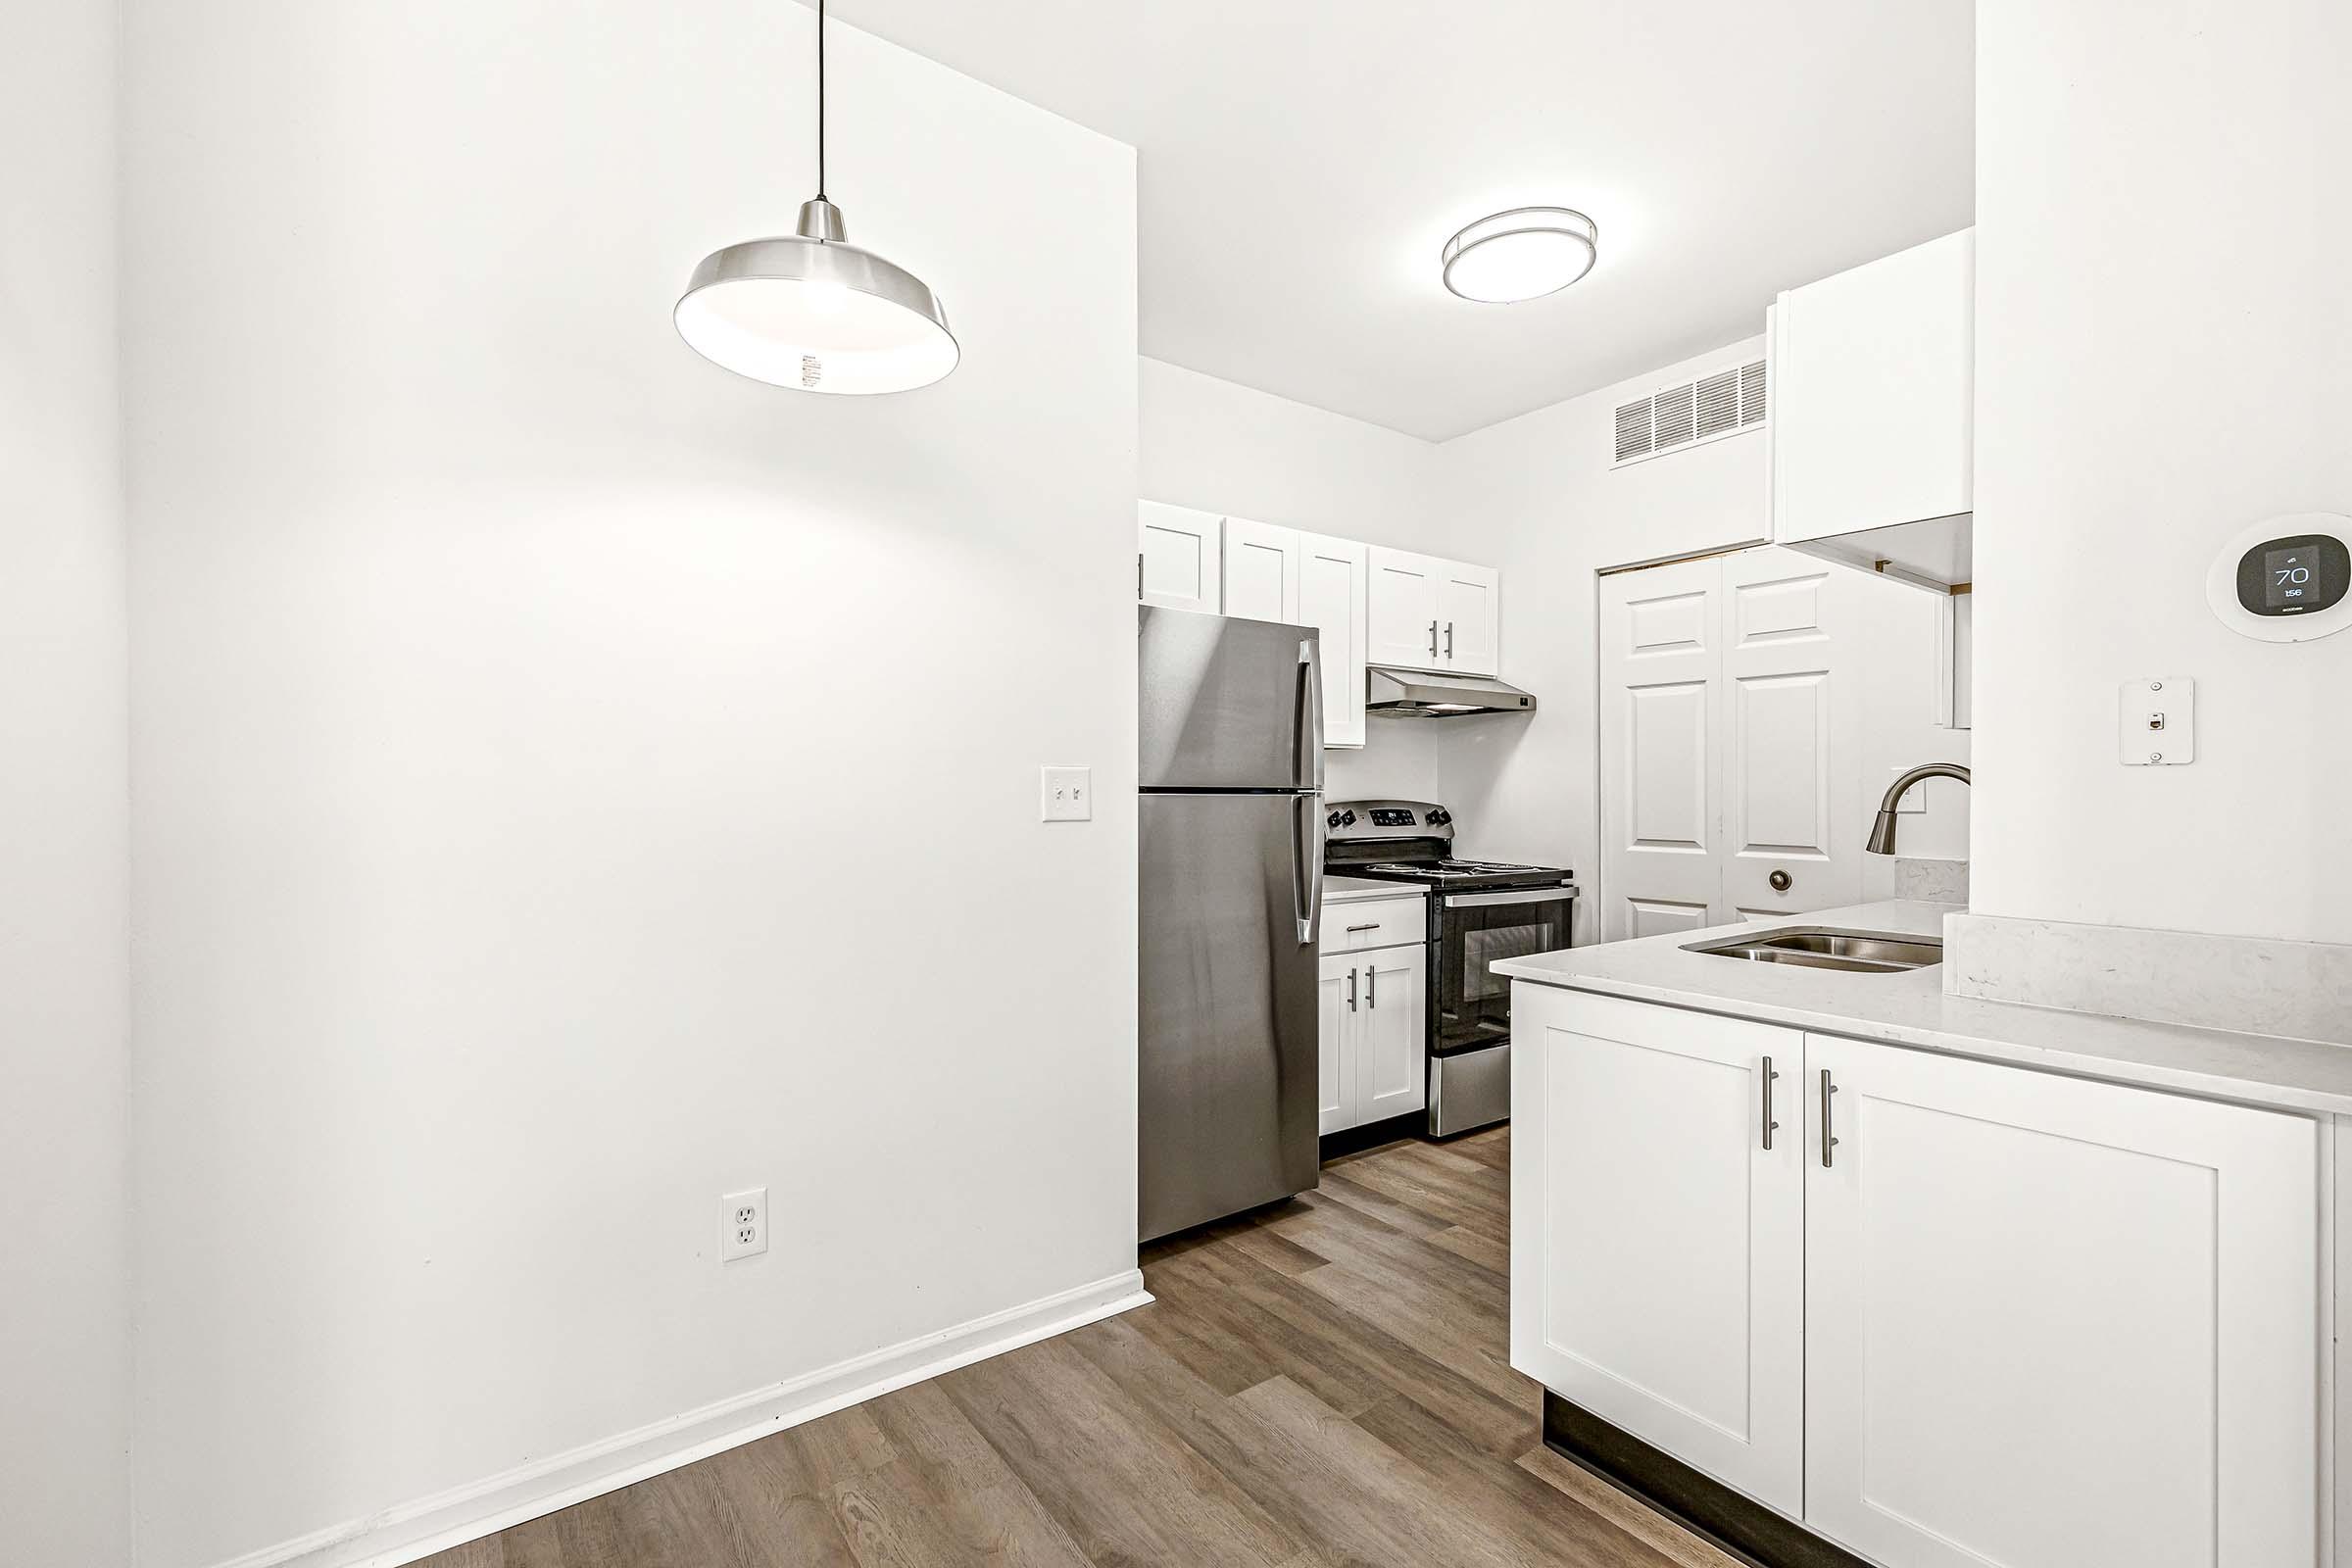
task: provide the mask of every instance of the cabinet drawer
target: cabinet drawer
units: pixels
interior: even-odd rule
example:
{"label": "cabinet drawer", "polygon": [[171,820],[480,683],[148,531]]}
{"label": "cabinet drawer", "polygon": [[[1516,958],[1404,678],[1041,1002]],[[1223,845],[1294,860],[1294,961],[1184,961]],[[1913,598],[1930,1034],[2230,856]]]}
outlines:
{"label": "cabinet drawer", "polygon": [[1319,954],[1347,953],[1425,941],[1427,934],[1427,907],[1425,897],[1409,896],[1326,906],[1323,912],[1318,949]]}

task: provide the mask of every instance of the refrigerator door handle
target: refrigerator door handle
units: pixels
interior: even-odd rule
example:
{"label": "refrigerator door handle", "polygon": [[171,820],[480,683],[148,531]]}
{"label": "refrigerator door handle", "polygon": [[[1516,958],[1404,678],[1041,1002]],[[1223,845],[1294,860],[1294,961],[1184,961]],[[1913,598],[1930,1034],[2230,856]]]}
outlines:
{"label": "refrigerator door handle", "polygon": [[1323,833],[1322,803],[1319,795],[1301,793],[1293,799],[1293,865],[1296,924],[1298,945],[1311,947],[1318,939],[1319,920],[1323,900]]}
{"label": "refrigerator door handle", "polygon": [[1324,782],[1322,691],[1318,641],[1309,639],[1298,644],[1298,690],[1295,746],[1295,777],[1297,789],[1321,791]]}

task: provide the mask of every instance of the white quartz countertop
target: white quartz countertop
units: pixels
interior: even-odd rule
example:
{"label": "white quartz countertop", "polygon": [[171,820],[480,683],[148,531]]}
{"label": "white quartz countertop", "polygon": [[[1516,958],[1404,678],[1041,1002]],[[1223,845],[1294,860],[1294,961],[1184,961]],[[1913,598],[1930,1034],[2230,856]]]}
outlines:
{"label": "white quartz countertop", "polygon": [[1427,889],[1420,885],[1327,874],[1324,881],[1324,901],[1327,905],[1362,902],[1368,899],[1394,897],[1426,897]]}
{"label": "white quartz countertop", "polygon": [[1960,910],[1954,904],[1890,901],[1500,960],[1493,968],[1522,980],[1858,1038],[2281,1108],[2352,1114],[2352,1049],[2324,1043],[2139,1021],[1946,996],[1941,964],[1898,973],[1858,973],[1737,959],[1685,951],[1685,945],[1789,927],[1826,927],[1940,938],[1944,915]]}

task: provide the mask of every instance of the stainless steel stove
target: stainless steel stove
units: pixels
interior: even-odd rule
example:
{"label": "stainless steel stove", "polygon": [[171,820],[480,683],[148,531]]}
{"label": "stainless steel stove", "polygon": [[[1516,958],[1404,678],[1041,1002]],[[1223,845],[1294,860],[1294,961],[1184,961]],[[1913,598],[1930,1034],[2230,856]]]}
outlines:
{"label": "stainless steel stove", "polygon": [[1329,803],[1326,809],[1326,870],[1332,874],[1428,886],[1429,1131],[1434,1136],[1450,1135],[1502,1120],[1509,1114],[1510,982],[1491,969],[1496,960],[1568,947],[1577,886],[1566,868],[1456,858],[1450,853],[1454,830],[1451,811],[1432,803],[1383,800]]}

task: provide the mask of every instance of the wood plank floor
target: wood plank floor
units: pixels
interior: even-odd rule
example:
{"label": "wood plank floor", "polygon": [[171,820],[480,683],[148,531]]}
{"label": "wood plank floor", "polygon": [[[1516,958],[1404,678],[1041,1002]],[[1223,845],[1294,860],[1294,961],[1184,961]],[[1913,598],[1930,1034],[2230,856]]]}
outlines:
{"label": "wood plank floor", "polygon": [[986,1563],[1040,1568],[1737,1568],[1728,1558],[1542,1447],[1536,1387],[1507,1367],[1507,1127],[1440,1145],[1397,1143],[1328,1164],[1317,1193],[1145,1250],[1153,1304],[872,1400],[428,1559],[433,1568],[905,1568]]}

